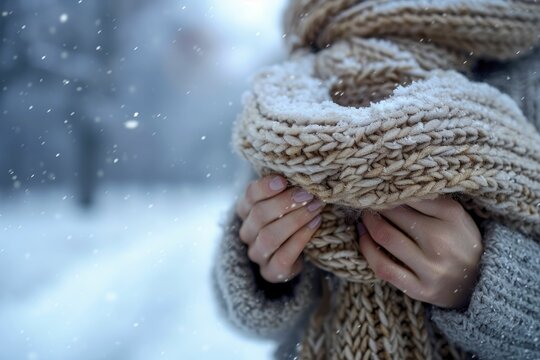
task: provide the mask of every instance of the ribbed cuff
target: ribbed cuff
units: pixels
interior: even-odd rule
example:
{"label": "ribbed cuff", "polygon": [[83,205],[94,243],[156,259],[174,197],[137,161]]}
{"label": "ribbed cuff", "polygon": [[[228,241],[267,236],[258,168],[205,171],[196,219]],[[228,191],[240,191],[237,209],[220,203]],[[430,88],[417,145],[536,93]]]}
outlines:
{"label": "ribbed cuff", "polygon": [[484,253],[481,258],[479,278],[468,307],[461,310],[452,310],[431,306],[431,318],[448,339],[467,351],[475,353],[482,359],[540,359],[540,244],[518,232],[493,222],[489,222],[484,225]]}
{"label": "ribbed cuff", "polygon": [[318,297],[318,271],[307,263],[301,274],[290,283],[278,284],[272,284],[265,281],[258,274],[258,269],[249,259],[247,255],[247,247],[239,240],[238,233],[241,225],[241,221],[232,211],[224,231],[223,238],[219,246],[213,271],[214,288],[227,318],[237,327],[247,333],[269,338],[281,339],[285,333],[290,331],[302,318],[315,302]]}

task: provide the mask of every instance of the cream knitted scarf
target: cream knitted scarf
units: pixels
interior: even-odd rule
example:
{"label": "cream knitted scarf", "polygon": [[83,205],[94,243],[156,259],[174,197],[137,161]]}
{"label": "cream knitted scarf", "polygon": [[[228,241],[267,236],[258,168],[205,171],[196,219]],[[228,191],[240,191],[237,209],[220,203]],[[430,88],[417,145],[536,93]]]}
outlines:
{"label": "cream knitted scarf", "polygon": [[466,207],[480,215],[495,218],[527,233],[540,235],[540,136],[511,99],[490,86],[470,81],[465,77],[477,59],[509,60],[529,51],[540,39],[540,2],[511,0],[416,0],[297,0],[291,2],[286,18],[287,36],[292,56],[286,63],[266,69],[255,77],[253,89],[244,97],[245,108],[235,127],[233,142],[236,148],[261,173],[277,172],[330,204],[323,214],[322,226],[305,250],[306,257],[317,266],[336,275],[337,284],[312,318],[301,348],[301,357],[307,359],[401,359],[461,358],[465,355],[446,341],[426,319],[423,304],[410,298],[395,288],[376,279],[359,252],[354,228],[344,214],[368,208],[375,210],[443,194],[456,194]]}

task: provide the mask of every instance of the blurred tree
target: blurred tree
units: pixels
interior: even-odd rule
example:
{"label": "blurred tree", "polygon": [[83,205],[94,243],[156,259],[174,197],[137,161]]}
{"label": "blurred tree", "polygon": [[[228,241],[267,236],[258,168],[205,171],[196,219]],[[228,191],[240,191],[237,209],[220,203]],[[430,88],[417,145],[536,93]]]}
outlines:
{"label": "blurred tree", "polygon": [[110,54],[106,48],[114,48],[107,41],[107,36],[99,36],[103,33],[102,24],[109,24],[114,16],[110,15],[109,2],[78,2],[66,0],[10,0],[2,5],[3,20],[1,25],[2,43],[1,81],[3,86],[2,107],[3,140],[4,150],[0,160],[2,175],[8,170],[9,179],[2,181],[4,189],[14,184],[26,187],[34,180],[40,183],[64,182],[74,176],[79,179],[77,198],[85,205],[90,204],[97,174],[97,161],[100,144],[99,127],[96,122],[99,118],[96,112],[107,95],[104,70]]}
{"label": "blurred tree", "polygon": [[[23,189],[42,184],[68,184],[75,189],[75,197],[84,204],[90,204],[98,182],[174,183],[189,182],[208,184],[233,180],[238,162],[229,149],[230,127],[240,108],[240,93],[248,86],[247,77],[261,62],[266,53],[253,51],[255,42],[268,49],[268,37],[261,41],[256,30],[238,27],[238,11],[223,5],[216,14],[217,3],[209,1],[147,0],[6,0],[0,2],[0,144],[0,189]],[[264,7],[254,5],[248,8],[262,16]],[[260,26],[250,19],[249,26]],[[236,0],[236,8],[245,4]]]}

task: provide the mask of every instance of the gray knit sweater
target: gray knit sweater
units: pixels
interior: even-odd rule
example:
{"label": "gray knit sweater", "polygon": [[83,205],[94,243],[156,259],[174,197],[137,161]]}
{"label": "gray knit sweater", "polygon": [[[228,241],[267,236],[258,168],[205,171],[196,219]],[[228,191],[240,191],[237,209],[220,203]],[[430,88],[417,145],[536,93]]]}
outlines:
{"label": "gray knit sweater", "polygon": [[[481,226],[485,251],[481,259],[479,277],[467,308],[458,310],[445,309],[434,306],[427,307],[432,322],[454,343],[482,359],[540,359],[540,241],[491,221],[486,221]],[[241,220],[231,212],[217,254],[213,273],[214,287],[225,316],[237,327],[247,334],[277,339],[282,345],[275,354],[278,359],[294,358],[295,350],[294,344],[301,339],[301,332],[308,317],[319,297],[319,284],[322,276],[329,276],[308,265],[299,277],[286,284],[271,284],[264,281],[258,273],[256,266],[248,260],[246,246],[237,238]],[[540,129],[540,51],[511,64],[479,64],[475,74],[476,79],[487,82],[507,93],[521,106],[528,119]]]}

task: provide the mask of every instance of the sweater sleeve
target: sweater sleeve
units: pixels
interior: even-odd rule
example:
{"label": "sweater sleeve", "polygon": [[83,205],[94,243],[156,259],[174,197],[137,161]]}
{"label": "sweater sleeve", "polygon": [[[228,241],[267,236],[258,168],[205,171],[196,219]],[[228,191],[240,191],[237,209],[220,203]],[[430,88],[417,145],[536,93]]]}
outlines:
{"label": "sweater sleeve", "polygon": [[241,242],[238,235],[242,220],[231,210],[220,242],[212,271],[213,287],[222,311],[227,319],[237,328],[247,334],[274,339],[281,341],[296,328],[301,321],[305,321],[306,315],[318,297],[320,279],[317,271],[314,267],[307,264],[301,274],[289,282],[280,284],[273,284],[265,281],[259,274],[257,265],[251,262],[247,255],[247,246]]}
{"label": "sweater sleeve", "polygon": [[468,307],[460,310],[445,309],[431,306],[431,318],[439,329],[453,342],[465,350],[475,353],[482,359],[540,359],[540,244],[533,239],[497,223],[489,222],[484,229],[484,253],[481,259],[479,277]]}

